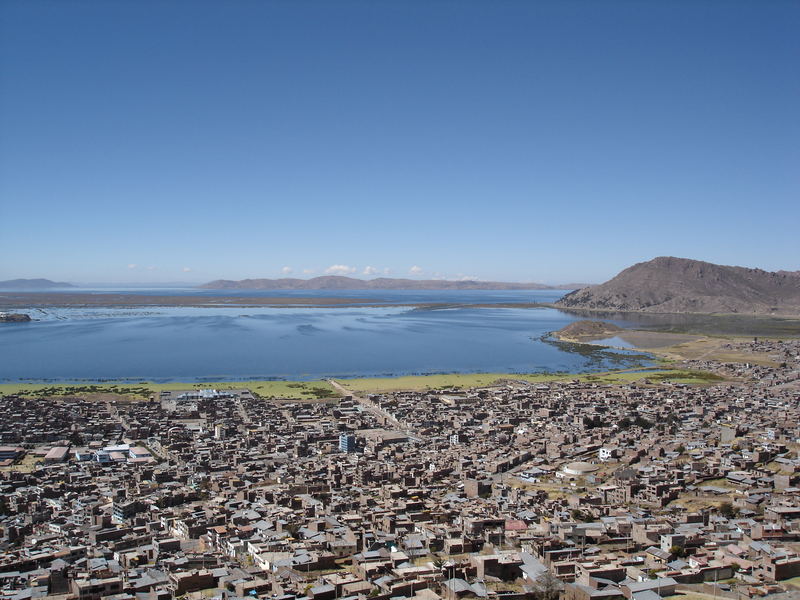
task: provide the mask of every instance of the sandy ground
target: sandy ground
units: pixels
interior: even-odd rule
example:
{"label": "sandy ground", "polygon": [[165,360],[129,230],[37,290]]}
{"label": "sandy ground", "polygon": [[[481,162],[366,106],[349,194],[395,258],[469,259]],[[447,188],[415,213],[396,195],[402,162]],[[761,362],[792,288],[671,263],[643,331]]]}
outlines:
{"label": "sandy ground", "polygon": [[[752,337],[671,333],[642,330],[625,330],[615,336],[632,345],[633,349],[647,352],[668,360],[711,360],[726,363],[749,363],[770,366],[778,366],[778,362],[768,355],[729,347],[739,342],[752,340]],[[590,341],[581,341],[588,344],[597,343]]]}
{"label": "sandy ground", "polygon": [[[633,341],[629,341],[639,349],[650,352],[666,359],[679,360],[711,360],[724,363],[750,363],[776,367],[779,363],[768,354],[752,352],[728,347],[734,342],[743,341],[743,338],[699,336],[683,336],[688,339],[669,344],[669,338],[665,338],[659,342],[657,338],[638,340],[642,345],[638,345]],[[670,336],[681,334],[652,333],[651,336]],[[654,344],[649,346],[645,343]]]}

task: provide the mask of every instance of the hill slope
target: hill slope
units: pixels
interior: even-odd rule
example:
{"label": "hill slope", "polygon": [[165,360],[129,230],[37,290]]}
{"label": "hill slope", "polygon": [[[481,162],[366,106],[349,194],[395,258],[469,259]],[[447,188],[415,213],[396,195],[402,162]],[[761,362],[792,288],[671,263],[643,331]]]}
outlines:
{"label": "hill slope", "polygon": [[70,288],[75,287],[69,283],[61,282],[54,282],[50,280],[38,278],[40,279],[19,279],[0,281],[0,289],[20,290],[50,289],[55,288]]}
{"label": "hill slope", "polygon": [[226,280],[216,280],[200,286],[205,289],[299,290],[322,290],[341,289],[358,290],[375,289],[398,290],[418,290],[422,289],[437,290],[496,290],[500,289],[515,290],[562,289],[535,283],[513,283],[473,281],[420,280],[389,278],[380,278],[365,280],[342,276],[322,276],[309,279],[290,278],[272,279],[247,279],[238,281]]}
{"label": "hill slope", "polygon": [[800,315],[800,278],[794,275],[733,266],[725,266],[694,260],[671,257],[659,257],[650,261],[636,264],[624,270],[608,282],[576,291],[565,296],[555,304],[564,308],[665,313],[724,313]]}

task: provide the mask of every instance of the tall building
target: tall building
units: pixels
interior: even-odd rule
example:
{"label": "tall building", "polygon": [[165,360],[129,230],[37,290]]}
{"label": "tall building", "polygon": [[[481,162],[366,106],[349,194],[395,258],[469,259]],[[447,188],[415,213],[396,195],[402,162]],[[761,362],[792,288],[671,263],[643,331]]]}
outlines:
{"label": "tall building", "polygon": [[356,436],[342,433],[339,437],[339,447],[340,451],[350,453],[356,451]]}

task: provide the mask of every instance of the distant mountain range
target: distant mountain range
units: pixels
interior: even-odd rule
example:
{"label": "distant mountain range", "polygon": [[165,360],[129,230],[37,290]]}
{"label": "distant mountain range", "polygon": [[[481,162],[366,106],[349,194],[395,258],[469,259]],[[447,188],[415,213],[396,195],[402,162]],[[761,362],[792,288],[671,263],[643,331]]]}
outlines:
{"label": "distant mountain range", "polygon": [[0,281],[0,289],[13,290],[35,290],[42,289],[65,288],[71,288],[76,287],[71,284],[63,282],[56,282],[46,279],[37,278],[39,279],[19,279]]}
{"label": "distant mountain range", "polygon": [[725,266],[689,259],[670,257],[659,257],[649,261],[636,264],[624,270],[607,282],[571,292],[557,302],[556,306],[564,308],[618,311],[638,311],[656,313],[732,313],[766,315],[800,315],[800,273],[795,271],[768,272],[763,270],[733,266]]}
{"label": "distant mountain range", "polygon": [[535,283],[518,283],[475,281],[419,280],[396,278],[380,278],[365,280],[343,276],[321,276],[309,279],[290,278],[270,279],[218,280],[207,283],[198,287],[205,289],[287,290],[369,290],[374,289],[397,290],[533,290],[558,289],[575,289],[580,284],[561,286],[551,286]]}

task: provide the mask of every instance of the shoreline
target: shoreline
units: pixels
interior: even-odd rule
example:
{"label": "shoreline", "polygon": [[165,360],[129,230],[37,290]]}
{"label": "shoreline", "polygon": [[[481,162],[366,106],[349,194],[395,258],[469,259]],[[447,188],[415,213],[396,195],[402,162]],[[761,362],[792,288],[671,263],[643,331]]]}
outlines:
{"label": "shoreline", "polygon": [[[713,320],[721,322],[734,321],[741,322],[783,324],[794,330],[795,335],[800,336],[800,315],[789,313],[715,313],[624,311],[604,309],[564,307],[554,302],[471,302],[425,301],[393,302],[389,300],[342,297],[303,296],[211,296],[108,293],[64,292],[0,292],[0,311],[11,309],[82,308],[166,308],[170,307],[211,308],[368,308],[397,307],[422,309],[497,308],[553,309],[571,316],[582,316],[610,320],[628,320],[653,321],[655,327],[660,327],[655,321],[670,319]],[[692,334],[691,327],[687,327],[687,331],[679,332]]]}
{"label": "shoreline", "polygon": [[[378,377],[330,378],[353,392],[416,391],[443,389],[462,389],[480,387],[493,387],[508,382],[523,384],[539,384],[577,380],[604,383],[630,383],[645,379],[672,380],[685,383],[706,383],[719,380],[705,372],[679,368],[671,368],[665,364],[616,370],[569,373],[462,373],[415,375],[401,375],[393,377]],[[338,397],[327,379],[313,380],[225,380],[202,382],[174,382],[160,383],[144,380],[132,381],[120,380],[98,381],[46,381],[0,382],[0,394],[18,394],[27,396],[58,395],[70,396],[81,393],[100,394],[129,394],[143,396],[165,391],[192,389],[238,389],[247,388],[263,396],[303,399],[310,394],[320,399],[322,390],[330,391],[329,397]]]}
{"label": "shoreline", "polygon": [[190,308],[374,308],[396,307],[420,309],[489,308],[554,308],[549,303],[529,302],[471,302],[425,301],[393,302],[389,300],[356,298],[299,296],[266,296],[262,297],[242,296],[180,296],[158,295],[68,293],[61,294],[29,293],[0,293],[0,310],[13,309],[83,308],[87,309],[102,308],[124,309],[185,307]]}
{"label": "shoreline", "polygon": [[774,313],[758,312],[751,313],[733,312],[728,313],[722,312],[695,312],[687,311],[679,312],[636,310],[563,306],[555,302],[539,303],[545,307],[556,309],[566,313],[581,316],[612,319],[622,315],[637,315],[659,317],[695,317],[718,318],[765,319],[786,320],[800,322],[800,313],[794,312],[778,312]]}
{"label": "shoreline", "polygon": [[[657,360],[668,363],[686,360],[707,360],[728,363],[752,363],[772,367],[778,366],[779,362],[759,354],[730,349],[731,343],[753,339],[752,335],[727,334],[679,333],[660,331],[633,329],[625,329],[608,338],[602,339],[582,339],[578,341],[566,336],[560,336],[557,331],[550,334],[553,338],[564,344],[576,344],[600,348],[641,352],[651,355]],[[602,343],[615,337],[632,345],[628,347]],[[798,336],[775,336],[765,335],[758,338],[776,341],[795,338]]]}

